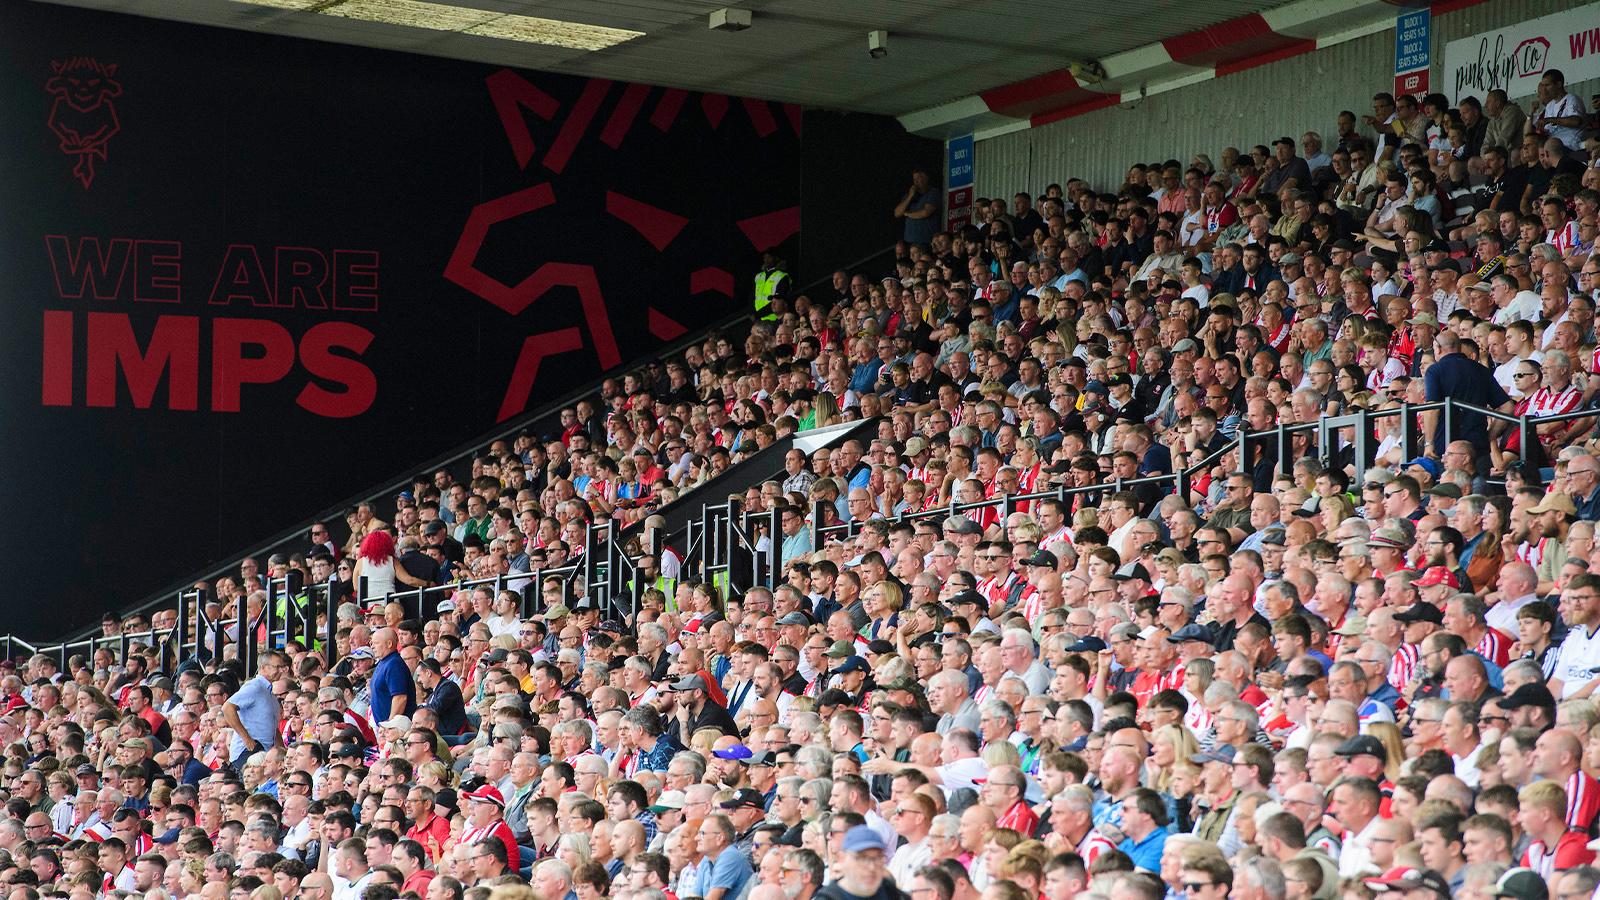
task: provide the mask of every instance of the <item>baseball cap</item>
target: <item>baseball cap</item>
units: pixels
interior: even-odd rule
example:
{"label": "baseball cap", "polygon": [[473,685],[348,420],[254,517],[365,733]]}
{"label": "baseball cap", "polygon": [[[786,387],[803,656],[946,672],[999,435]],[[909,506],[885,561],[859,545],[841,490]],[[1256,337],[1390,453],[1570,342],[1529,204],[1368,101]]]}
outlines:
{"label": "baseball cap", "polygon": [[471,801],[492,803],[498,806],[505,807],[505,802],[503,796],[499,790],[493,784],[486,784],[466,794],[466,798]]}
{"label": "baseball cap", "polygon": [[908,675],[901,675],[885,683],[880,685],[880,688],[887,691],[904,691],[913,692],[921,690],[921,686],[917,680]]}
{"label": "baseball cap", "polygon": [[370,647],[361,647],[353,649],[349,655],[353,659],[363,659],[370,660],[374,658],[374,653]]}
{"label": "baseball cap", "polygon": [[868,672],[869,668],[863,658],[858,656],[850,656],[844,660],[842,664],[834,668],[832,672],[836,674],[846,674],[858,672]]}
{"label": "baseball cap", "polygon": [[748,759],[744,760],[744,764],[751,767],[761,766],[776,767],[775,755],[773,752],[764,750],[752,754]]}
{"label": "baseball cap", "polygon": [[1105,642],[1097,636],[1091,635],[1080,638],[1074,645],[1068,648],[1068,652],[1097,652],[1107,649]]}
{"label": "baseball cap", "polygon": [[1543,683],[1531,682],[1520,686],[1508,696],[1503,698],[1499,701],[1500,707],[1507,710],[1525,707],[1534,707],[1553,708],[1557,705],[1553,694]]}
{"label": "baseball cap", "polygon": [[1105,383],[1097,379],[1088,381],[1083,389],[1083,393],[1096,393],[1105,396],[1109,393]]}
{"label": "baseball cap", "polygon": [[1236,756],[1237,750],[1230,744],[1221,744],[1210,750],[1190,755],[1191,761],[1199,765],[1203,765],[1209,762],[1221,762],[1231,764]]}
{"label": "baseball cap", "polygon": [[441,601],[437,606],[437,611],[440,613],[453,612],[456,608],[454,601],[450,600]]}
{"label": "baseball cap", "polygon": [[673,690],[686,690],[699,689],[703,690],[707,689],[704,679],[698,674],[691,674],[672,684]]}
{"label": "baseball cap", "polygon": [[908,439],[905,445],[905,454],[908,456],[915,456],[925,451],[928,447],[927,441],[921,437],[913,437]]}
{"label": "baseball cap", "polygon": [[961,591],[952,596],[948,603],[952,606],[969,604],[983,607],[988,607],[985,599],[973,589],[968,588]]}
{"label": "baseball cap", "polygon": [[1418,325],[1439,326],[1439,321],[1433,314],[1427,313],[1420,313],[1409,319],[1405,320],[1405,324],[1412,325]]}
{"label": "baseball cap", "polygon": [[1450,888],[1448,882],[1438,873],[1430,869],[1420,869],[1404,866],[1398,866],[1391,869],[1380,877],[1364,879],[1364,883],[1370,888],[1380,893],[1389,892],[1403,892],[1414,889],[1432,890],[1442,897],[1450,898]]}
{"label": "baseball cap", "polygon": [[841,640],[835,642],[829,649],[824,652],[825,657],[837,659],[842,659],[854,655],[854,647],[851,642]]}
{"label": "baseball cap", "polygon": [[802,612],[797,610],[787,613],[775,623],[781,626],[794,625],[809,626],[811,623],[808,617]]}
{"label": "baseball cap", "polygon": [[1286,145],[1292,148],[1296,145],[1292,138],[1285,136],[1275,140],[1272,142],[1274,146],[1281,145]]}
{"label": "baseball cap", "polygon": [[957,534],[965,534],[982,535],[983,529],[976,521],[961,515],[945,528],[946,533]]}
{"label": "baseball cap", "polygon": [[1335,755],[1343,757],[1350,757],[1360,755],[1367,755],[1374,756],[1382,762],[1387,762],[1387,752],[1385,747],[1377,738],[1370,735],[1360,734],[1347,739],[1336,748]]}
{"label": "baseball cap", "polygon": [[568,607],[562,604],[557,604],[548,608],[545,613],[545,620],[550,621],[566,618],[570,616],[570,611]]}
{"label": "baseball cap", "polygon": [[682,810],[686,804],[686,796],[683,791],[675,790],[668,790],[661,793],[656,803],[647,809],[656,814],[673,810]]}
{"label": "baseball cap", "polygon": [[1394,615],[1395,621],[1405,624],[1424,622],[1440,625],[1444,622],[1442,610],[1430,603],[1423,601],[1419,601],[1406,610]]}
{"label": "baseball cap", "polygon": [[1151,578],[1146,568],[1140,562],[1132,562],[1124,565],[1116,571],[1112,578],[1117,581],[1141,580],[1149,582]]}
{"label": "baseball cap", "polygon": [[1213,637],[1205,626],[1195,623],[1191,623],[1183,626],[1167,638],[1169,643],[1177,644],[1190,641],[1195,641],[1205,643],[1211,643]]}
{"label": "baseball cap", "polygon": [[1424,456],[1418,456],[1408,461],[1405,466],[1419,466],[1425,469],[1431,476],[1436,478],[1439,473],[1439,463]]}
{"label": "baseball cap", "polygon": [[1540,502],[1527,512],[1531,515],[1554,511],[1560,512],[1566,515],[1576,515],[1576,509],[1573,501],[1567,494],[1552,491],[1546,494]]}
{"label": "baseball cap", "polygon": [[1517,867],[1505,871],[1493,886],[1485,889],[1484,893],[1494,896],[1512,897],[1516,900],[1547,900],[1549,893],[1548,887],[1544,879],[1535,870],[1525,867]]}
{"label": "baseball cap", "polygon": [[1054,554],[1047,550],[1040,549],[1030,557],[1022,561],[1023,565],[1036,567],[1055,568],[1057,564],[1057,560]]}
{"label": "baseball cap", "polygon": [[403,732],[411,730],[412,723],[409,717],[403,715],[393,717],[379,724],[379,728],[399,730]]}
{"label": "baseball cap", "polygon": [[739,789],[733,796],[720,804],[721,808],[730,810],[742,808],[754,808],[765,809],[765,798],[760,792],[753,789]]}
{"label": "baseball cap", "polygon": [[719,751],[713,751],[712,755],[718,758],[726,760],[742,760],[751,758],[753,754],[751,750],[746,746],[742,744],[736,744]]}
{"label": "baseball cap", "polygon": [[1413,583],[1416,587],[1425,587],[1443,584],[1453,589],[1458,588],[1458,582],[1454,574],[1446,568],[1441,566],[1433,566],[1425,570],[1422,576]]}
{"label": "baseball cap", "polygon": [[1399,549],[1408,549],[1412,544],[1400,530],[1391,528],[1379,528],[1373,532],[1366,542],[1370,546],[1388,547]]}
{"label": "baseball cap", "polygon": [[874,850],[887,853],[887,846],[876,830],[866,825],[857,825],[850,828],[846,833],[840,849],[848,853],[856,853]]}
{"label": "baseball cap", "polygon": [[1335,629],[1334,633],[1344,636],[1358,636],[1364,634],[1367,623],[1366,617],[1362,616],[1348,616],[1344,624],[1340,628]]}

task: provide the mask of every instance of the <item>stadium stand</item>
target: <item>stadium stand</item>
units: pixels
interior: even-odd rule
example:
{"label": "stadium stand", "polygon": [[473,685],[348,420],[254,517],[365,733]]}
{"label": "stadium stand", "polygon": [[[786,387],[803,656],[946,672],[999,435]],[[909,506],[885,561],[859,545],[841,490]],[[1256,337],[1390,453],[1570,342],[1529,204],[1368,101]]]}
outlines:
{"label": "stadium stand", "polygon": [[1505,98],[1375,97],[1367,128],[1345,111],[1335,141],[1312,134],[1182,162],[1138,163],[1109,191],[1075,180],[979,205],[979,222],[837,272],[825,283],[764,296],[760,314],[632,367],[538,425],[496,439],[457,471],[442,465],[307,531],[302,547],[268,555],[58,647],[6,647],[6,817],[0,820],[0,877],[17,895],[351,900],[785,898],[1168,898],[1575,897],[1595,894],[1600,652],[1600,453],[1595,428],[1594,244],[1600,189],[1588,116],[1551,70],[1527,125],[1507,130]]}

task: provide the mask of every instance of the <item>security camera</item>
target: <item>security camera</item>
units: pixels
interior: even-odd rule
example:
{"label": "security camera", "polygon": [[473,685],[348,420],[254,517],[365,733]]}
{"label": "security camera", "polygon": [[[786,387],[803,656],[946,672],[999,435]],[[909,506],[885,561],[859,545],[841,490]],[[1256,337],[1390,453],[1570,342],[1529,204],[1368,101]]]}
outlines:
{"label": "security camera", "polygon": [[875,59],[882,59],[888,55],[888,39],[889,35],[886,30],[875,30],[868,33],[869,55]]}

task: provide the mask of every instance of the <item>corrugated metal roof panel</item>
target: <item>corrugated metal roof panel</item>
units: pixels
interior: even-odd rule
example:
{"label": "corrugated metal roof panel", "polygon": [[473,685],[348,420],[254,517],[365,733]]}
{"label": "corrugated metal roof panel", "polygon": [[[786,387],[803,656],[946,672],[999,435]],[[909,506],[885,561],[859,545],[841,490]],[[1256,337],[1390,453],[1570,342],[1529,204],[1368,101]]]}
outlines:
{"label": "corrugated metal roof panel", "polygon": [[[1132,163],[1177,159],[1187,167],[1194,153],[1206,153],[1215,163],[1224,147],[1246,148],[1285,135],[1299,136],[1308,130],[1333,135],[1337,113],[1345,108],[1359,113],[1369,107],[1373,93],[1393,90],[1394,32],[1384,31],[1295,57],[1051,124],[976,142],[974,158],[976,196],[1010,196],[1018,190],[1040,193],[1047,184],[1081,176],[1101,191],[1115,189]],[[1559,0],[1499,0],[1432,18],[1432,54],[1437,74],[1446,43],[1480,32],[1571,8]],[[1600,89],[1600,81],[1568,84],[1569,91],[1584,98]],[[1512,98],[1526,108],[1529,98]]]}

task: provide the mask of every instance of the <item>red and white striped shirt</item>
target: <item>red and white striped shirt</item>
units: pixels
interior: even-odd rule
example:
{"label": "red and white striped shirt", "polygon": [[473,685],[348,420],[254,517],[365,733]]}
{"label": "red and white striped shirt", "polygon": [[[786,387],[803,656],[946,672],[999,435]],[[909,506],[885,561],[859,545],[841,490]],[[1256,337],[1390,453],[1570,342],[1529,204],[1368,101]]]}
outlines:
{"label": "red and white striped shirt", "polygon": [[1570,775],[1564,785],[1568,798],[1567,823],[1570,828],[1589,833],[1591,825],[1600,814],[1600,782],[1580,769]]}
{"label": "red and white striped shirt", "polygon": [[1509,643],[1505,636],[1491,627],[1485,633],[1473,650],[1485,659],[1492,661],[1496,665],[1503,668],[1509,664]]}
{"label": "red and white striped shirt", "polygon": [[[1570,383],[1562,391],[1554,392],[1544,386],[1534,393],[1527,411],[1528,416],[1540,417],[1568,413],[1577,409],[1581,401],[1582,395],[1574,385]],[[1559,432],[1539,435],[1540,441],[1548,445],[1560,436]]]}
{"label": "red and white striped shirt", "polygon": [[1545,243],[1553,244],[1563,258],[1571,255],[1580,242],[1577,221],[1568,221],[1564,227],[1555,231],[1546,231]]}
{"label": "red and white striped shirt", "polygon": [[1388,682],[1397,689],[1403,689],[1415,674],[1416,667],[1419,661],[1418,646],[1403,642],[1396,651],[1392,659],[1387,677]]}

